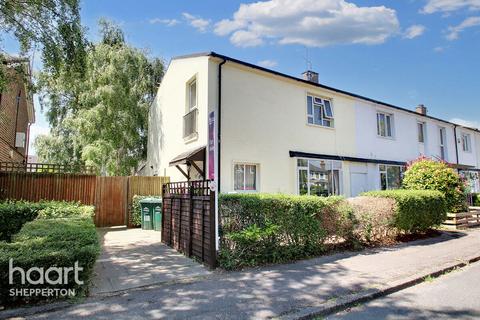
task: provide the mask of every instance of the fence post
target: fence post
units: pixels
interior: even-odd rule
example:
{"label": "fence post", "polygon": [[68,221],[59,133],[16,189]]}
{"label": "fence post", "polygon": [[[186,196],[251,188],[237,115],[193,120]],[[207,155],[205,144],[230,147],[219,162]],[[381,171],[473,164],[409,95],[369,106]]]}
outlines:
{"label": "fence post", "polygon": [[193,207],[194,209],[193,203],[194,199],[193,198],[193,190],[194,192],[193,183],[189,181],[189,193],[190,197],[189,206],[189,226],[188,235],[189,233],[188,242],[188,254],[189,258],[192,254],[193,246]]}
{"label": "fence post", "polygon": [[210,244],[211,268],[214,269],[217,267],[216,250],[216,232],[215,225],[216,227],[215,220],[215,191],[211,191],[210,194],[210,220],[209,218],[210,224]]}

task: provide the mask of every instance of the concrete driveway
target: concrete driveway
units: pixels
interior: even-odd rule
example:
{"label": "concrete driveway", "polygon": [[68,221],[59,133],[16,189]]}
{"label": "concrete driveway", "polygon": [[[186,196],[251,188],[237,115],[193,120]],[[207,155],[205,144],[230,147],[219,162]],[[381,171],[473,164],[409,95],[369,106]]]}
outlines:
{"label": "concrete driveway", "polygon": [[102,252],[96,264],[93,285],[90,291],[91,295],[105,295],[124,290],[158,284],[189,280],[193,278],[201,278],[210,274],[209,270],[202,265],[186,257],[160,242],[160,232],[138,229],[128,229],[124,227],[115,227],[111,228],[97,228],[102,247]]}

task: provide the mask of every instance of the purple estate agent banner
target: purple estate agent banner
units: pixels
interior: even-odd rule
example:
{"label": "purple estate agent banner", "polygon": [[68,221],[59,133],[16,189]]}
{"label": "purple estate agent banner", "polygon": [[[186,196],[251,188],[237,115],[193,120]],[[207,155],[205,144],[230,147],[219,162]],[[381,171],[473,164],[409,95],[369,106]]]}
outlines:
{"label": "purple estate agent banner", "polygon": [[209,113],[208,124],[208,172],[209,170],[208,179],[210,180],[214,180],[215,178],[215,115],[213,111]]}

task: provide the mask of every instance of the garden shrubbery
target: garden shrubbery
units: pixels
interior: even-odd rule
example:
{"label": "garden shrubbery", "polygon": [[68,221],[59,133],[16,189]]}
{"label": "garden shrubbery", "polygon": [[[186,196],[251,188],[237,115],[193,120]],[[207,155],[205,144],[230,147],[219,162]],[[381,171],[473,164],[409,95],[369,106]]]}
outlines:
{"label": "garden shrubbery", "polygon": [[369,244],[384,244],[394,242],[399,233],[398,229],[394,227],[396,211],[396,200],[389,198],[383,198],[364,196],[347,199],[348,203],[352,206],[355,221],[353,233],[355,239],[362,243]]}
{"label": "garden shrubbery", "polygon": [[[17,202],[0,203],[0,219],[9,219],[22,212],[23,219],[17,219],[15,227],[19,232],[9,237],[8,241],[0,242],[0,305],[8,305],[21,304],[43,300],[53,299],[57,297],[30,296],[16,297],[10,295],[10,289],[54,289],[58,288],[67,289],[75,289],[77,297],[86,293],[95,262],[100,252],[100,247],[92,217],[93,207],[80,205],[76,203],[58,202],[46,202],[32,203],[17,201]],[[9,263],[11,258],[15,267],[20,267],[26,271],[33,267],[47,269],[51,267],[62,268],[73,268],[76,261],[83,270],[79,274],[79,279],[84,284],[77,284],[74,280],[74,273],[70,272],[68,276],[68,284],[52,284],[46,283],[35,285],[26,283],[21,285],[21,272],[14,272],[14,285],[9,285]],[[39,277],[39,272],[33,272],[32,278]],[[52,276],[53,280],[57,280],[57,273],[53,272]],[[23,225],[17,226],[23,220]]]}
{"label": "garden shrubbery", "polygon": [[275,195],[267,194],[229,194],[220,196],[219,203],[220,209],[222,242],[219,256],[220,264],[227,269],[232,269],[269,263],[279,263],[304,258],[322,253],[325,248],[326,240],[334,238],[347,238],[351,236],[352,211],[343,198],[339,197],[330,197],[326,198],[310,196]]}
{"label": "garden shrubbery", "polygon": [[422,232],[441,224],[446,218],[446,208],[445,197],[441,192],[432,190],[388,190],[386,191],[373,191],[365,193],[362,195],[372,197],[387,198],[395,200],[396,205],[392,222],[392,226],[401,231],[409,233]]}
{"label": "garden shrubbery", "polygon": [[221,220],[221,243],[219,257],[220,266],[226,269],[235,269],[272,263],[279,263],[297,260],[321,254],[327,249],[329,244],[341,243],[351,245],[362,243],[366,244],[387,242],[394,239],[400,233],[409,233],[422,232],[441,223],[446,217],[445,197],[441,192],[433,191],[392,190],[365,193],[365,197],[346,200],[341,197],[327,197],[257,194],[220,194],[219,205]]}
{"label": "garden shrubbery", "polygon": [[445,196],[447,211],[456,213],[457,212],[468,211],[466,192],[467,193],[465,183],[456,171],[450,167],[444,162],[439,162],[428,158],[422,157],[409,164],[406,172],[405,172],[402,185],[404,189],[415,190],[436,190],[442,192]]}

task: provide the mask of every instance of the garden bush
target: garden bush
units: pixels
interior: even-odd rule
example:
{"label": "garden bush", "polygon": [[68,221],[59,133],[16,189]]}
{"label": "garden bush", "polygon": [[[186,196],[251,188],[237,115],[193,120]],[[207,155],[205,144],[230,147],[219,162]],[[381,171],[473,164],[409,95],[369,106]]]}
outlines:
{"label": "garden bush", "polygon": [[422,157],[409,164],[405,173],[402,185],[404,189],[415,190],[436,190],[442,192],[445,196],[446,205],[449,212],[460,212],[468,210],[467,202],[466,189],[465,183],[459,175],[444,162],[439,162],[428,158]]}
{"label": "garden bush", "polygon": [[139,227],[141,226],[141,209],[139,201],[140,201],[147,198],[153,197],[157,198],[161,198],[161,196],[159,195],[150,195],[148,196],[134,195],[132,199],[132,204],[130,210],[130,222],[132,226]]}
{"label": "garden bush", "polygon": [[83,205],[78,202],[52,201],[48,201],[39,203],[42,208],[38,212],[38,219],[48,219],[71,218],[89,218],[93,217],[94,213],[94,206],[89,206]]}
{"label": "garden bush", "polygon": [[476,207],[480,206],[480,194],[478,193],[473,193],[472,196],[472,200],[473,206],[478,206]]}
{"label": "garden bush", "polygon": [[233,269],[270,263],[278,263],[296,260],[319,254],[325,250],[326,242],[330,240],[350,239],[352,235],[352,209],[342,197],[326,197],[281,195],[263,194],[224,194],[219,196],[219,207],[221,219],[221,247],[219,255],[219,264],[226,269]]}
{"label": "garden bush", "polygon": [[355,221],[353,233],[355,238],[361,243],[370,245],[377,244],[387,244],[395,242],[399,230],[395,227],[396,201],[391,198],[383,198],[362,196],[360,197],[351,198],[347,200],[352,207]]}
{"label": "garden bush", "polygon": [[31,203],[23,201],[8,201],[0,203],[0,241],[10,241],[12,236],[19,231],[26,222],[34,220],[37,217],[39,210],[45,206],[43,204],[35,203]]}
{"label": "garden bush", "polygon": [[[5,306],[33,302],[50,298],[37,296],[25,297],[10,297],[10,289],[48,289],[59,288],[76,290],[76,296],[81,296],[86,292],[94,263],[99,253],[100,249],[95,227],[92,217],[95,209],[91,206],[84,206],[78,203],[54,201],[41,201],[36,203],[21,201],[7,201],[0,204],[0,241],[0,258],[0,305]],[[46,284],[38,285],[20,284],[20,273],[16,272],[14,286],[9,285],[9,260],[13,258],[13,265],[27,270],[34,267],[47,269],[51,267],[74,267],[76,260],[83,269],[80,273],[80,280],[84,281],[84,285],[76,285],[73,281],[73,273],[69,273],[69,284],[59,286]],[[54,280],[57,273],[53,273]],[[38,276],[37,272],[32,273]]]}
{"label": "garden bush", "polygon": [[[59,219],[47,220],[39,219],[26,223],[19,233],[14,236],[11,243],[0,242],[0,304],[4,305],[21,304],[51,299],[56,297],[41,297],[37,296],[25,297],[10,297],[10,289],[60,288],[76,290],[76,296],[81,296],[86,293],[95,262],[100,252],[100,248],[93,219],[84,217],[75,219]],[[9,262],[12,258],[14,267],[21,267],[26,271],[33,267],[42,268],[46,270],[51,267],[74,267],[76,261],[83,269],[79,274],[79,280],[85,283],[81,285],[75,284],[73,271],[69,273],[68,284],[49,284],[33,285],[26,282],[22,286],[20,272],[14,272],[14,286],[9,286]],[[52,273],[52,280],[56,280],[57,273]],[[36,271],[32,275],[39,276]]]}
{"label": "garden bush", "polygon": [[445,196],[440,191],[428,190],[388,190],[384,191],[373,191],[362,194],[364,196],[394,199],[396,203],[395,214],[392,222],[394,227],[401,231],[410,233],[423,232],[442,223],[446,218],[446,207]]}

